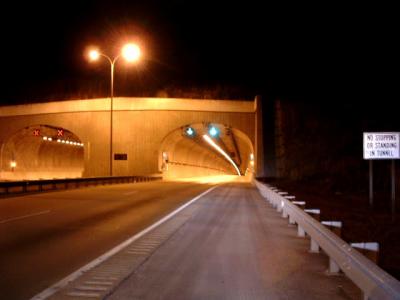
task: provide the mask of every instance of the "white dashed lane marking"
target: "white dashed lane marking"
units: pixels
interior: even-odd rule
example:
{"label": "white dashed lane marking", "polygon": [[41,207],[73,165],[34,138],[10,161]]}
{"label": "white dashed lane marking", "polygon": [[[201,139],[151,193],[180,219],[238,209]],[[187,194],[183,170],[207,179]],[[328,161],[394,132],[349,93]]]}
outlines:
{"label": "white dashed lane marking", "polygon": [[26,215],[10,218],[8,219],[0,220],[0,224],[4,224],[6,223],[15,221],[25,219],[31,217],[37,216],[50,213],[51,211],[49,210],[45,210],[47,211],[43,211]]}

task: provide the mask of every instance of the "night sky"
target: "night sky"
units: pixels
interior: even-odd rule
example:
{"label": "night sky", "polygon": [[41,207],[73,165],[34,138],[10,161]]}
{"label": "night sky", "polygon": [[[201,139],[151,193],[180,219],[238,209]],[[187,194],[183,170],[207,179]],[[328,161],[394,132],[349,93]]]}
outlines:
{"label": "night sky", "polygon": [[375,5],[334,5],[278,4],[270,2],[234,1],[193,1],[172,0],[168,1],[33,1],[29,4],[16,2],[3,8],[1,21],[2,93],[1,100],[3,104],[79,97],[83,95],[92,96],[108,96],[109,67],[105,61],[94,65],[85,61],[84,50],[89,45],[97,45],[106,53],[114,56],[122,42],[132,37],[141,43],[146,57],[138,66],[125,67],[122,62],[116,66],[115,92],[117,96],[154,96],[160,90],[176,87],[180,89],[225,87],[228,91],[227,97],[252,99],[257,93],[270,98],[302,99],[306,101],[335,101],[343,103],[382,101],[393,103],[398,97],[399,68],[398,21],[393,7],[379,7]]}

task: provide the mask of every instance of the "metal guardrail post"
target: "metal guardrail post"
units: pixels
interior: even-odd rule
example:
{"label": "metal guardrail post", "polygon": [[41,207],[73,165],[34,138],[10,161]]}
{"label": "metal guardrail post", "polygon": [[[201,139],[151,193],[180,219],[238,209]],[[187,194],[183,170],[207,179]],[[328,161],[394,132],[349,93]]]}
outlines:
{"label": "metal guardrail post", "polygon": [[319,245],[314,241],[316,240],[311,239],[310,244],[310,252],[315,253],[319,253]]}
{"label": "metal guardrail post", "polygon": [[330,257],[329,260],[329,273],[334,274],[339,273],[340,271],[339,265]]}
{"label": "metal guardrail post", "polygon": [[305,232],[303,228],[299,225],[298,226],[298,236],[301,237],[305,237]]}

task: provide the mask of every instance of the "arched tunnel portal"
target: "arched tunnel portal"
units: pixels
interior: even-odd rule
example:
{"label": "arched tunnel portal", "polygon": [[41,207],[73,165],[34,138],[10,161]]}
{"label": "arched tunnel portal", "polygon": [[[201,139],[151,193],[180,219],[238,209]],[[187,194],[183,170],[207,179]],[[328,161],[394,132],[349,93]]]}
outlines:
{"label": "arched tunnel portal", "polygon": [[47,125],[36,125],[26,127],[14,133],[1,145],[0,162],[1,171],[0,175],[1,180],[27,180],[44,179],[81,177],[84,170],[84,145],[77,135],[66,129]]}
{"label": "arched tunnel portal", "polygon": [[[162,142],[159,153],[159,169],[162,170],[164,178],[178,178],[215,175],[238,175],[237,169],[242,176],[254,171],[254,147],[248,136],[239,130],[223,124],[211,123],[195,123],[193,124],[187,124],[176,129],[166,135]],[[237,167],[236,169],[232,163],[205,140],[204,135],[209,136],[215,144],[226,153]],[[210,134],[211,130],[215,130],[215,135]]]}

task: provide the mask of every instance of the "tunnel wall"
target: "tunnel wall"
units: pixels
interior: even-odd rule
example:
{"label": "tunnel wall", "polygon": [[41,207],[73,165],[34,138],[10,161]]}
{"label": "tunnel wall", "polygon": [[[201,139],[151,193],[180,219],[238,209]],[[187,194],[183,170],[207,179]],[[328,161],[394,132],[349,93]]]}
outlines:
{"label": "tunnel wall", "polygon": [[[256,137],[255,122],[256,104],[252,101],[203,100],[183,99],[149,98],[114,98],[113,129],[113,153],[127,154],[127,160],[113,160],[113,176],[144,174],[152,174],[160,172],[158,164],[158,154],[163,138],[170,132],[178,127],[193,123],[206,122],[225,124],[234,127],[246,134],[254,145]],[[23,105],[0,107],[0,139],[1,145],[18,131],[27,126],[38,124],[44,124],[68,129],[79,137],[84,144],[84,171],[83,176],[109,176],[110,108],[110,99],[93,99],[91,100],[82,100],[55,102],[40,104]]]}
{"label": "tunnel wall", "polygon": [[[159,161],[160,168],[163,172],[163,177],[168,178],[178,178],[202,176],[215,175],[224,175],[235,174],[235,169],[227,160],[215,151],[206,143],[202,137],[204,126],[200,123],[195,124],[190,124],[190,127],[194,129],[196,133],[194,137],[189,137],[183,134],[183,128],[178,128],[166,136],[160,148]],[[166,157],[162,156],[166,153]],[[214,126],[220,124],[213,124]]]}
{"label": "tunnel wall", "polygon": [[[78,143],[80,143],[80,139],[70,132],[61,128],[63,134],[58,138],[54,138],[57,134],[58,128],[54,128],[40,125],[26,127],[11,136],[5,143],[1,145],[0,154],[0,164],[1,168],[0,179],[5,180],[38,179],[69,178],[81,177],[84,167],[84,150],[82,145],[61,143],[61,140]],[[17,163],[16,167],[11,166],[11,162]],[[47,137],[51,137],[55,140],[47,140]],[[32,133],[38,131],[38,136]]]}

